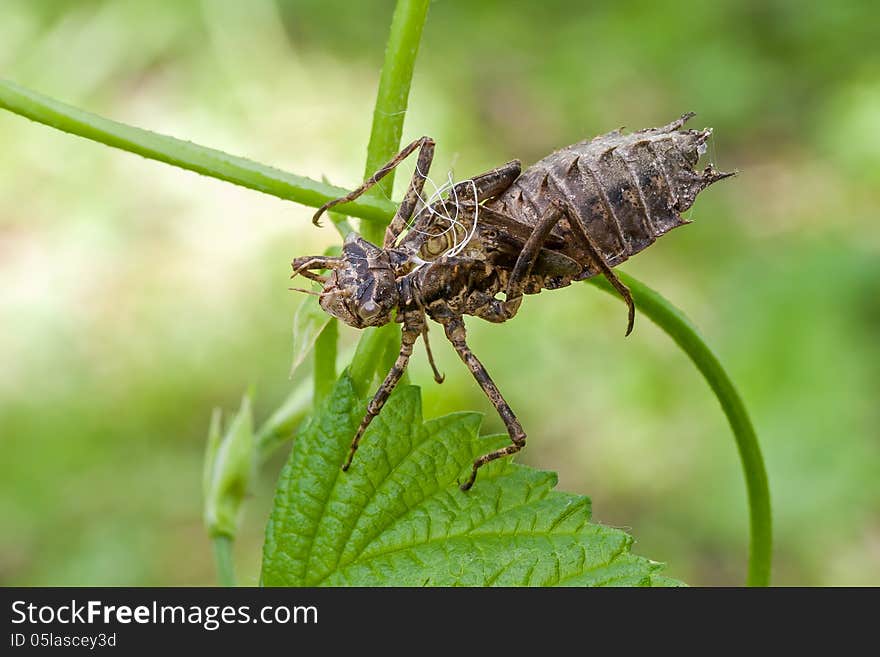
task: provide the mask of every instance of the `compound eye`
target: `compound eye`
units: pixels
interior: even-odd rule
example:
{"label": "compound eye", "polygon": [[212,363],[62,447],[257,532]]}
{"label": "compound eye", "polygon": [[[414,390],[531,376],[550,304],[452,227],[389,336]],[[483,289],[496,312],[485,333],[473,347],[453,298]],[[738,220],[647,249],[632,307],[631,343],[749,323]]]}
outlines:
{"label": "compound eye", "polygon": [[331,315],[356,328],[360,328],[360,319],[353,314],[348,307],[347,300],[349,295],[337,290],[333,290],[326,293],[321,297],[320,304],[323,309]]}
{"label": "compound eye", "polygon": [[425,242],[420,250],[420,255],[426,260],[432,260],[442,256],[450,250],[454,244],[454,229],[449,229],[438,235],[432,237]]}

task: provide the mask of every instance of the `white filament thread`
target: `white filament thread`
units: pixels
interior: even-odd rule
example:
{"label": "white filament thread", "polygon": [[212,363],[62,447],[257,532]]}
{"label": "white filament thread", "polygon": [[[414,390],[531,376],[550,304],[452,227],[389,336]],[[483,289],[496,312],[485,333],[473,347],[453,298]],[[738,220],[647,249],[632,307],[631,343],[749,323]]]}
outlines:
{"label": "white filament thread", "polygon": [[[431,238],[441,237],[452,231],[453,237],[453,244],[433,260],[428,261],[416,256],[412,258],[418,267],[445,257],[454,257],[462,252],[475,234],[478,223],[479,207],[476,182],[472,179],[461,181],[470,187],[474,202],[473,220],[469,229],[459,219],[461,212],[461,201],[459,197],[457,187],[451,171],[447,173],[447,181],[439,187],[431,178],[419,170],[416,164],[417,174],[423,177],[425,181],[430,183],[434,190],[427,200],[417,192],[418,203],[408,223],[408,228]],[[430,232],[414,228],[414,219],[426,210],[431,215],[447,226],[439,232]],[[450,214],[448,206],[451,200],[454,206],[454,216]],[[438,203],[443,212],[439,212],[433,206]],[[443,198],[451,190],[452,198]]]}

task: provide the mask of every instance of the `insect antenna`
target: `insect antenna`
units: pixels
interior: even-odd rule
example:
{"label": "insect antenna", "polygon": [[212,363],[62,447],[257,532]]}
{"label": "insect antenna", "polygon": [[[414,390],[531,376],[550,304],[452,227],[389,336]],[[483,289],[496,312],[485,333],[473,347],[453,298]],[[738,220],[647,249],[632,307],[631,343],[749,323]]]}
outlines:
{"label": "insect antenna", "polygon": [[304,293],[309,295],[321,297],[323,296],[323,292],[318,292],[314,290],[305,289],[305,288],[290,287],[288,290],[293,291]]}

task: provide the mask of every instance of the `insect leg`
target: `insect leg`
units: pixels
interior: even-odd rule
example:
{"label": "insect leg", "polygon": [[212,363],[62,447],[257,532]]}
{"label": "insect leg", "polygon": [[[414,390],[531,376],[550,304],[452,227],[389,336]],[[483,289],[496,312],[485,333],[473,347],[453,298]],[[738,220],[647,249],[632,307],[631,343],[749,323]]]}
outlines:
{"label": "insect leg", "polygon": [[456,188],[458,194],[464,194],[472,181],[476,188],[478,201],[481,202],[494,197],[505,191],[519,176],[522,168],[519,160],[511,160],[503,165],[465,181],[457,183]]}
{"label": "insect leg", "polygon": [[574,236],[581,242],[581,246],[587,251],[591,259],[598,269],[626,302],[628,309],[628,323],[625,335],[629,336],[633,329],[635,316],[635,305],[630,290],[617,276],[605,259],[598,247],[590,236],[577,212],[565,203],[563,210],[567,216]]}
{"label": "insect leg", "polygon": [[412,142],[403,149],[356,189],[342,197],[330,201],[321,206],[317,211],[313,217],[313,224],[319,225],[320,216],[326,211],[334,206],[352,201],[359,197],[398,166],[405,158],[418,148],[424,148],[428,143],[433,151],[434,141],[429,137],[425,136]]}
{"label": "insect leg", "polygon": [[558,222],[564,215],[564,209],[558,201],[552,201],[539,220],[533,231],[525,243],[522,250],[518,256],[507,285],[505,306],[511,307],[515,312],[521,302],[524,286],[531,273],[537,258],[552,230]]}
{"label": "insect leg", "polygon": [[467,345],[465,326],[461,317],[455,317],[445,321],[444,328],[448,338],[461,358],[496,409],[506,427],[511,440],[512,444],[485,454],[474,461],[472,472],[467,482],[459,487],[464,491],[469,490],[474,483],[480,467],[496,459],[518,452],[524,447],[526,440],[526,435],[518,420],[484,367]]}
{"label": "insect leg", "polygon": [[500,323],[509,320],[517,313],[522,301],[523,289],[545,244],[550,236],[552,229],[564,215],[562,206],[556,201],[552,201],[522,246],[507,284],[505,301],[501,301],[487,295],[471,294],[468,312],[488,321]]}
{"label": "insect leg", "polygon": [[406,193],[395,214],[387,228],[384,237],[383,248],[392,248],[398,237],[405,228],[415,209],[417,203],[420,198],[433,160],[435,143],[430,137],[423,137],[418,156],[416,166]]}
{"label": "insect leg", "polygon": [[304,256],[294,259],[291,263],[293,271],[291,278],[301,275],[312,280],[322,283],[326,282],[326,278],[315,273],[309,270],[318,269],[332,269],[340,266],[341,262],[340,257],[326,256]]}
{"label": "insect leg", "polygon": [[372,421],[379,413],[393,390],[399,382],[406,368],[415,343],[422,330],[404,327],[402,334],[401,348],[397,359],[378,390],[368,404],[365,416],[362,420],[352,441],[346,462],[342,467],[343,472],[348,470],[364,433]]}
{"label": "insect leg", "polygon": [[445,379],[444,375],[440,373],[435,363],[428,337],[428,327],[427,322],[425,322],[421,333],[427,354],[428,360],[433,372],[434,379],[439,384],[443,383]]}

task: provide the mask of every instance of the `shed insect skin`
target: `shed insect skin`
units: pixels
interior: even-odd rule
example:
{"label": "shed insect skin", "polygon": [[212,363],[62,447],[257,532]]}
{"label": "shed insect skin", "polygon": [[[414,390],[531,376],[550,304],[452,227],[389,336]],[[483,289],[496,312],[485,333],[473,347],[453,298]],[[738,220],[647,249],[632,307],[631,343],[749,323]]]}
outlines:
{"label": "shed insect skin", "polygon": [[694,170],[712,130],[684,130],[684,123],[694,115],[689,113],[667,125],[626,134],[618,130],[560,149],[523,171],[516,160],[451,187],[446,197],[427,203],[421,197],[434,154],[435,141],[426,136],[411,143],[350,194],[327,203],[314,214],[315,225],[324,211],[359,197],[417,150],[417,165],[405,195],[385,233],[381,248],[353,232],[346,236],[340,257],[306,256],[293,260],[293,276],[302,275],[324,284],[319,303],[325,311],[356,328],[383,325],[393,321],[403,324],[400,355],[367,406],[342,469],[348,471],[364,432],[401,379],[418,338],[423,335],[436,381],[442,382],[427,343],[427,317],[442,325],[446,336],[504,422],[512,443],[475,459],[469,479],[459,486],[466,492],[474,484],[480,466],[523,449],[527,434],[481,362],[468,347],[463,317],[468,314],[497,324],[515,317],[525,295],[561,288],[596,275],[604,275],[628,304],[627,336],[633,328],[635,307],[629,290],[616,275],[612,268],[651,245],[658,236],[689,222],[681,217],[704,188],[736,172],[719,172],[710,164],[701,171]]}

